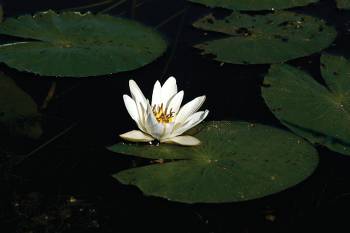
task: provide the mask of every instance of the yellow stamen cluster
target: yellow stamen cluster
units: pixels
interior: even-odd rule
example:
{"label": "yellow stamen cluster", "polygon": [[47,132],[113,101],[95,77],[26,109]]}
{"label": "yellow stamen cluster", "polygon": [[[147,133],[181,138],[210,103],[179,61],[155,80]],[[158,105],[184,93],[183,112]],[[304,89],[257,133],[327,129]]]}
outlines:
{"label": "yellow stamen cluster", "polygon": [[164,110],[163,105],[163,103],[159,106],[154,105],[152,109],[153,112],[156,118],[159,123],[171,123],[174,119],[174,113],[171,108],[169,112],[168,112],[166,108]]}

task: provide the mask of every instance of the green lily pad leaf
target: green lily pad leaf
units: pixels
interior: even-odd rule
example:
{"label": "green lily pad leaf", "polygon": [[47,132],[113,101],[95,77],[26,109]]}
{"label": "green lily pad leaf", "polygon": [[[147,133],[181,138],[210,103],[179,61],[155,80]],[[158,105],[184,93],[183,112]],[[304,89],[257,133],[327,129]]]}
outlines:
{"label": "green lily pad leaf", "polygon": [[194,135],[202,141],[201,146],[193,147],[185,147],[163,144],[156,146],[120,143],[109,148],[112,151],[123,154],[154,159],[164,159],[164,163],[160,163],[122,171],[112,176],[123,183],[135,185],[146,194],[165,198],[170,200],[188,203],[205,203],[238,202],[263,197],[284,190],[301,182],[313,172],[319,162],[316,150],[308,143],[302,139],[286,131],[267,126],[245,122],[223,122],[207,122],[200,132]]}
{"label": "green lily pad leaf", "polygon": [[343,154],[350,155],[350,62],[342,57],[327,55],[323,55],[321,60],[322,66],[322,74],[327,87],[325,87],[316,81],[308,74],[298,69],[288,65],[273,65],[265,79],[265,84],[262,88],[262,93],[266,103],[280,121],[297,134],[304,137],[313,143],[325,145],[330,149]]}
{"label": "green lily pad leaf", "polygon": [[336,0],[337,8],[342,9],[350,9],[350,0]]}
{"label": "green lily pad leaf", "polygon": [[36,103],[32,99],[29,95],[19,88],[13,80],[4,74],[0,73],[0,128],[3,129],[5,128],[11,135],[17,135],[31,138],[35,139],[40,137],[42,133],[42,129],[40,121],[40,115],[38,112]]}
{"label": "green lily pad leaf", "polygon": [[13,36],[21,38],[21,42],[0,45],[0,61],[5,63],[9,66],[17,69],[21,71],[26,71],[48,76],[60,76],[81,77],[102,75],[132,70],[139,68],[151,62],[161,55],[166,49],[166,43],[160,34],[152,29],[133,21],[101,14],[95,15],[90,13],[82,14],[75,12],[66,12],[59,14],[52,11],[48,11],[39,13],[33,16],[29,15],[22,16],[5,20],[0,26],[0,34]]}
{"label": "green lily pad leaf", "polygon": [[212,15],[208,15],[194,23],[193,26],[200,29],[222,33],[228,36],[224,38],[207,41],[194,46],[201,50],[203,55],[213,55],[217,61],[236,64],[263,64],[278,63],[301,57],[307,56],[320,51],[328,47],[333,41],[337,34],[334,28],[327,25],[323,20],[310,16],[289,12],[285,12],[281,11],[265,15],[258,15],[252,16],[235,12],[223,19],[217,19]]}
{"label": "green lily pad leaf", "polygon": [[248,0],[250,1],[244,0],[188,0],[191,2],[202,4],[209,7],[218,7],[235,10],[240,11],[251,11],[268,10],[285,9],[295,7],[303,6],[320,1],[318,0],[292,0],[294,1],[288,0]]}

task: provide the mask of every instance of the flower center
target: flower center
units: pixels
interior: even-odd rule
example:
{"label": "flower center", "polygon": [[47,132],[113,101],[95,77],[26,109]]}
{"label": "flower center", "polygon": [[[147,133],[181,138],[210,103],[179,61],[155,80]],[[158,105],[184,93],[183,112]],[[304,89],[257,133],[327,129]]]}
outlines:
{"label": "flower center", "polygon": [[171,123],[174,119],[174,113],[176,113],[172,111],[172,109],[171,108],[168,112],[166,108],[164,110],[163,105],[163,103],[159,106],[154,105],[152,109],[153,112],[156,119],[159,123]]}

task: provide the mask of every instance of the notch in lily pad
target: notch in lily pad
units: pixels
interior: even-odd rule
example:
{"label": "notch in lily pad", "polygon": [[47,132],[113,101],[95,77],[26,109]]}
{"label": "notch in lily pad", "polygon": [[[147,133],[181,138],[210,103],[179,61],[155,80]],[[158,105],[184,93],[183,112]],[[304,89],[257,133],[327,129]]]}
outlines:
{"label": "notch in lily pad", "polygon": [[321,72],[326,86],[324,86],[313,79],[308,73],[286,64],[272,66],[264,81],[265,85],[262,88],[262,93],[265,101],[271,110],[280,121],[292,131],[315,144],[320,144],[325,146],[332,150],[346,155],[350,155],[350,99],[349,91],[350,87],[350,61],[343,57],[327,54],[323,54],[321,58]]}
{"label": "notch in lily pad", "polygon": [[78,12],[64,12],[59,14],[52,11],[48,11],[38,13],[34,15],[24,15],[17,18],[7,18],[0,26],[0,34],[7,35],[19,38],[19,41],[0,45],[0,62],[4,62],[9,66],[21,71],[31,72],[45,76],[56,76],[83,77],[104,75],[133,70],[144,66],[150,63],[163,54],[167,47],[166,43],[162,36],[156,31],[135,21],[122,18],[117,18],[109,15],[88,13],[82,14]]}
{"label": "notch in lily pad", "polygon": [[202,141],[201,145],[194,147],[186,147],[164,144],[157,146],[138,144],[129,144],[119,143],[108,148],[110,150],[117,153],[121,156],[126,155],[134,156],[165,162],[124,170],[112,176],[124,184],[135,185],[145,194],[164,198],[169,200],[190,203],[210,203],[239,202],[264,197],[289,188],[301,182],[311,175],[317,166],[318,162],[317,151],[306,141],[286,131],[263,125],[243,122],[216,121],[218,122],[208,122],[194,135]]}
{"label": "notch in lily pad", "polygon": [[200,50],[202,55],[212,55],[218,62],[237,64],[268,64],[279,63],[316,53],[330,46],[337,34],[335,29],[322,20],[311,16],[296,13],[283,11],[276,12],[264,15],[251,15],[234,12],[223,19],[218,19],[211,14],[204,17],[193,23],[194,27],[203,30],[222,33],[222,38],[206,41],[193,46]]}

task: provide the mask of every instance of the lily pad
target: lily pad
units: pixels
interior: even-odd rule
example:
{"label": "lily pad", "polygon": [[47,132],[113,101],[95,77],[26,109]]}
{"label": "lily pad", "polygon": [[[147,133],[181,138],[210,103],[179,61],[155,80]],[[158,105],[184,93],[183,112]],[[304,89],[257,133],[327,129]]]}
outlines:
{"label": "lily pad", "polygon": [[304,137],[313,143],[324,145],[330,149],[350,156],[350,62],[342,57],[330,55],[323,55],[321,59],[322,67],[322,74],[326,87],[317,82],[309,75],[303,71],[288,65],[273,65],[265,79],[262,94],[268,106],[279,120],[285,125],[297,134]]}
{"label": "lily pad", "polygon": [[245,122],[210,122],[206,123],[196,136],[203,143],[196,147],[184,147],[172,145],[165,145],[155,146],[135,144],[126,144],[120,143],[110,147],[110,150],[118,153],[152,159],[163,159],[164,163],[135,168],[119,172],[112,176],[123,183],[135,185],[147,195],[159,196],[170,200],[188,203],[205,203],[238,202],[263,197],[284,190],[301,182],[313,172],[319,162],[316,150],[308,143],[295,135],[282,130],[267,126]]}
{"label": "lily pad", "polygon": [[217,61],[236,64],[267,64],[284,62],[293,59],[310,55],[326,48],[333,42],[337,34],[334,28],[327,25],[325,21],[317,18],[297,13],[281,11],[265,15],[258,15],[252,16],[235,12],[223,19],[216,19],[213,15],[209,15],[195,22],[193,26],[197,28],[210,31],[223,33],[226,37],[222,39],[218,39],[207,41],[194,46],[201,50],[203,55],[213,55]]}
{"label": "lily pad", "polygon": [[166,43],[160,34],[154,30],[134,21],[101,14],[95,15],[89,13],[83,14],[76,12],[66,12],[59,14],[52,11],[38,13],[34,16],[28,15],[21,16],[17,18],[10,18],[4,21],[0,26],[0,34],[21,38],[21,42],[17,42],[0,45],[0,61],[5,63],[9,66],[17,69],[21,71],[26,71],[48,76],[60,76],[81,77],[102,75],[137,69],[151,62],[161,55],[162,55],[166,48]]}
{"label": "lily pad", "polygon": [[9,77],[1,73],[0,74],[0,125],[2,130],[4,128],[12,135],[18,136],[17,135],[31,138],[35,139],[41,136],[42,130],[40,120],[40,115],[38,112],[36,103],[32,99],[31,97],[18,87],[14,81]]}
{"label": "lily pad", "polygon": [[336,0],[337,8],[342,9],[350,9],[350,0]]}
{"label": "lily pad", "polygon": [[295,7],[303,6],[320,1],[318,0],[292,0],[294,1],[288,0],[248,0],[250,1],[244,0],[188,0],[191,2],[202,4],[209,7],[218,7],[235,10],[242,11],[251,11],[285,9]]}

